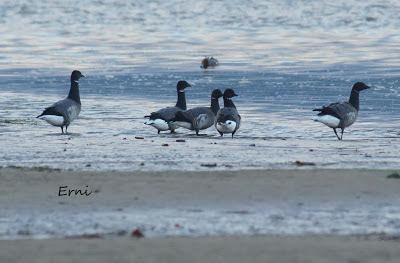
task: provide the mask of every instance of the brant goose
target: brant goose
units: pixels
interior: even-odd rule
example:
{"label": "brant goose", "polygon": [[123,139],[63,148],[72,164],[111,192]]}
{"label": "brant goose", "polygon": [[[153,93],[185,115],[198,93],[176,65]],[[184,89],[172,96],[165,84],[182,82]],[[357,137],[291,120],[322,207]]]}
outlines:
{"label": "brant goose", "polygon": [[185,88],[192,86],[187,82],[182,80],[177,83],[177,101],[175,107],[169,107],[163,108],[155,112],[153,112],[149,115],[144,117],[150,119],[144,123],[147,125],[150,125],[157,129],[158,134],[162,131],[170,130],[173,134],[178,127],[170,121],[175,117],[176,112],[187,109],[186,104],[185,92]]}
{"label": "brant goose", "polygon": [[36,117],[43,120],[54,126],[61,127],[62,134],[64,134],[64,125],[66,134],[68,127],[75,118],[77,118],[81,110],[81,104],[79,90],[79,79],[83,76],[80,71],[74,70],[71,75],[70,79],[71,83],[70,90],[67,98],[64,99],[57,102],[51,106],[45,109],[41,115]]}
{"label": "brant goose", "polygon": [[[327,106],[323,106],[322,108],[315,109],[312,111],[318,111],[318,114],[313,120],[324,124],[333,129],[334,132],[338,140],[342,140],[345,127],[346,128],[353,124],[356,120],[358,114],[359,108],[359,92],[366,89],[371,88],[362,82],[358,82],[353,85],[349,101],[347,102],[343,102],[333,103]],[[341,128],[341,137],[339,137],[336,130],[337,128]]]}
{"label": "brant goose", "polygon": [[233,97],[238,96],[233,89],[225,89],[223,96],[224,104],[224,108],[220,109],[217,114],[216,119],[215,126],[220,135],[223,136],[224,133],[231,133],[233,139],[233,136],[240,127],[241,117],[238,112],[232,100]]}
{"label": "brant goose", "polygon": [[206,129],[214,125],[215,121],[215,117],[220,108],[218,99],[223,96],[222,92],[218,89],[214,89],[211,94],[211,107],[198,107],[190,109],[186,111],[179,111],[175,114],[175,118],[171,121],[178,126],[191,130],[195,130],[197,135],[199,135],[199,131]]}

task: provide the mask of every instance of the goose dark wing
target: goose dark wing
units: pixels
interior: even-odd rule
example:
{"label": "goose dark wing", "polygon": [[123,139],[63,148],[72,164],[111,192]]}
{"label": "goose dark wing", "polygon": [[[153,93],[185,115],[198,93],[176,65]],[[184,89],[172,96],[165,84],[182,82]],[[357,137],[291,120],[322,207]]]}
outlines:
{"label": "goose dark wing", "polygon": [[354,111],[355,109],[350,103],[346,102],[341,102],[343,103],[333,103],[327,106],[325,106],[320,109],[315,109],[312,111],[319,111],[318,116],[329,115],[333,116],[341,120],[345,119],[346,117],[349,113]]}
{"label": "goose dark wing", "polygon": [[151,113],[149,117],[151,121],[152,120],[157,119],[161,119],[166,121],[168,122],[172,120],[175,116],[175,114],[179,111],[181,111],[182,110],[177,107],[167,107]]}
{"label": "goose dark wing", "polygon": [[68,108],[72,106],[73,102],[72,100],[68,99],[63,99],[65,100],[61,100],[55,103],[51,106],[46,108],[42,113],[42,114],[37,117],[39,117],[45,115],[51,115],[62,116],[65,118],[67,117],[68,113]]}

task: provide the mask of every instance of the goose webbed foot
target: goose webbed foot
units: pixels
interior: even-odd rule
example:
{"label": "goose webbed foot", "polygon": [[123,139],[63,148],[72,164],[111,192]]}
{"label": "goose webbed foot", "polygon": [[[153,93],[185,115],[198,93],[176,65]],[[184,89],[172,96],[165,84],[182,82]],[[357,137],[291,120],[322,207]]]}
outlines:
{"label": "goose webbed foot", "polygon": [[176,134],[175,130],[171,130],[170,134],[171,133],[172,134]]}

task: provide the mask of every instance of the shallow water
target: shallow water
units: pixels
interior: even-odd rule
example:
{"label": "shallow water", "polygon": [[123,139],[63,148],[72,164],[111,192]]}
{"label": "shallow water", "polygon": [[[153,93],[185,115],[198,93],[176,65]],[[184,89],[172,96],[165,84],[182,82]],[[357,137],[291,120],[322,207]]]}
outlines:
{"label": "shallow water", "polygon": [[56,71],[79,68],[86,72],[133,71],[150,71],[159,69],[178,70],[198,70],[198,60],[205,55],[216,55],[224,65],[224,69],[268,70],[272,68],[287,71],[300,71],[334,65],[357,65],[350,70],[362,72],[373,65],[390,68],[399,64],[398,32],[400,4],[396,1],[352,1],[340,0],[333,3],[327,0],[279,1],[239,1],[212,1],[176,0],[167,2],[158,0],[149,2],[142,0],[124,4],[109,0],[70,0],[45,2],[37,0],[4,0],[0,7],[0,33],[2,37],[0,48],[1,59],[0,67],[4,69],[17,68]]}
{"label": "shallow water", "polygon": [[[0,152],[0,165],[31,166],[48,166],[58,168],[116,170],[210,169],[201,165],[217,163],[216,169],[267,168],[294,167],[295,160],[313,162],[319,166],[332,167],[399,168],[399,137],[400,118],[397,113],[400,109],[400,101],[395,77],[366,77],[364,81],[376,88],[361,93],[361,110],[358,122],[347,130],[342,142],[337,141],[331,129],[310,120],[314,114],[311,110],[328,102],[347,98],[352,82],[357,79],[332,70],[327,78],[323,72],[299,74],[285,74],[261,72],[227,71],[218,69],[210,72],[171,72],[116,74],[111,76],[91,75],[81,82],[83,109],[80,118],[69,127],[70,135],[60,135],[60,129],[34,118],[45,107],[63,96],[68,89],[68,82],[65,77],[42,77],[33,79],[18,76],[15,82],[2,77],[2,86],[12,82],[12,86],[1,90],[0,133],[2,148]],[[239,96],[236,102],[243,119],[240,130],[233,140],[228,135],[221,139],[213,127],[203,132],[206,136],[195,137],[192,132],[179,129],[177,134],[157,134],[155,129],[145,125],[143,116],[163,106],[172,105],[176,99],[175,84],[178,79],[185,79],[194,85],[187,92],[188,107],[209,104],[209,92],[216,87],[222,88],[234,87]],[[182,137],[186,142],[175,142]]]}

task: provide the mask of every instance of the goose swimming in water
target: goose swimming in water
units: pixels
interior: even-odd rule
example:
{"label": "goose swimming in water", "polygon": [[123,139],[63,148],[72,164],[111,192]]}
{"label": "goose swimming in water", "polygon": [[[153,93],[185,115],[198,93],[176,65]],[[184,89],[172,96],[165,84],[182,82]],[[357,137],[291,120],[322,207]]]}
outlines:
{"label": "goose swimming in water", "polygon": [[211,94],[211,103],[210,107],[198,107],[194,108],[184,111],[178,111],[172,121],[175,125],[191,130],[195,130],[197,135],[199,135],[199,131],[206,129],[214,125],[216,115],[220,109],[219,104],[219,99],[224,94],[218,89],[214,89]]}
{"label": "goose swimming in water", "polygon": [[188,109],[186,106],[185,89],[192,86],[187,82],[182,80],[177,83],[177,101],[175,107],[169,107],[163,108],[155,112],[153,112],[149,115],[144,117],[150,119],[144,123],[147,125],[150,125],[157,129],[158,133],[161,131],[165,131],[170,130],[173,134],[178,127],[178,126],[170,121],[175,117],[176,112]]}
{"label": "goose swimming in water", "polygon": [[232,100],[233,97],[238,96],[233,89],[226,89],[223,94],[224,108],[220,109],[217,114],[216,119],[215,126],[217,130],[222,137],[226,133],[231,133],[233,139],[233,136],[240,127],[241,117],[238,112]]}
{"label": "goose swimming in water", "polygon": [[[349,101],[347,102],[343,102],[333,103],[327,106],[320,108],[315,109],[312,111],[319,111],[318,115],[314,119],[314,121],[320,122],[332,128],[338,140],[342,140],[345,128],[350,126],[356,121],[359,109],[359,92],[366,89],[371,88],[362,82],[358,82],[353,85]],[[341,135],[339,138],[336,129],[341,128]]]}
{"label": "goose swimming in water", "polygon": [[213,57],[206,57],[202,60],[200,68],[207,69],[209,67],[215,67],[219,65],[219,64],[218,60]]}
{"label": "goose swimming in water", "polygon": [[79,79],[83,76],[80,71],[74,70],[71,75],[70,81],[71,81],[70,91],[69,92],[68,97],[55,103],[51,106],[45,109],[41,115],[37,116],[37,118],[44,120],[50,124],[61,128],[63,134],[64,134],[64,126],[65,128],[66,135],[68,127],[75,118],[77,118],[81,110],[81,104],[79,90]]}

